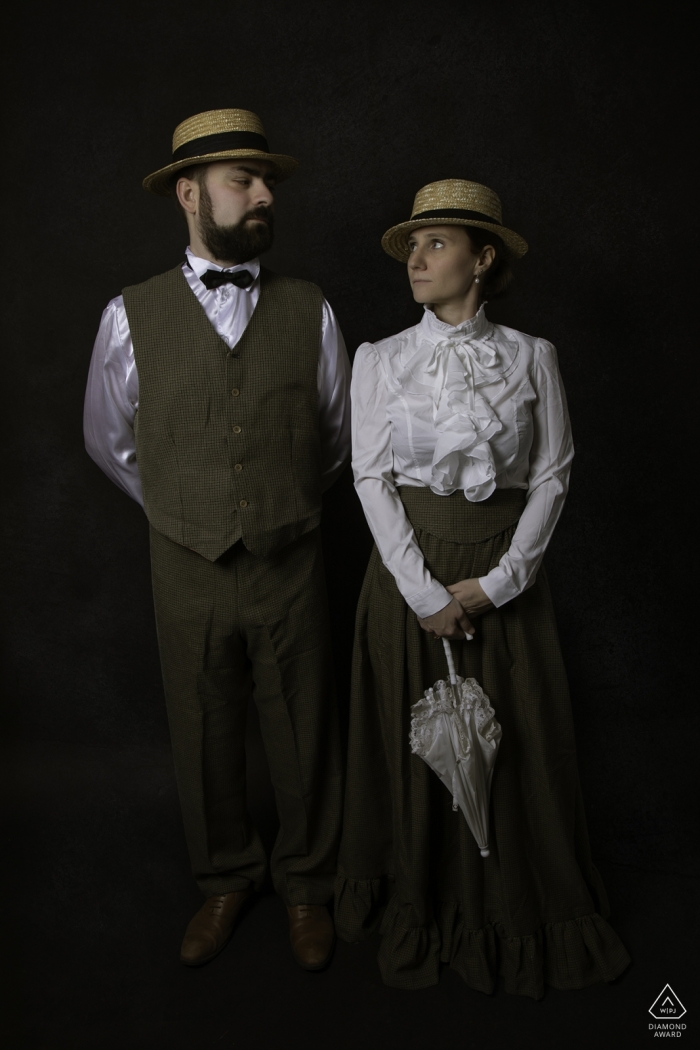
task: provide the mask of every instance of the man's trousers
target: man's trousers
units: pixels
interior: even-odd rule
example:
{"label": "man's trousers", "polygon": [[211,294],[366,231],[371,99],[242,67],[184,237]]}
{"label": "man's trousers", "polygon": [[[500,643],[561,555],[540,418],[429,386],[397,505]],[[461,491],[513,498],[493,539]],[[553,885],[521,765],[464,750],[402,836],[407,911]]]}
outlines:
{"label": "man's trousers", "polygon": [[330,650],[327,605],[319,529],[315,529],[270,557],[255,557],[239,542],[214,563],[151,529],[151,559],[157,629],[176,774],[190,859],[198,884],[206,896],[261,885],[267,868],[263,845],[246,809],[245,727],[249,696],[255,698],[281,826],[270,860],[274,887],[287,904],[325,903],[332,897],[342,805],[340,752]]}

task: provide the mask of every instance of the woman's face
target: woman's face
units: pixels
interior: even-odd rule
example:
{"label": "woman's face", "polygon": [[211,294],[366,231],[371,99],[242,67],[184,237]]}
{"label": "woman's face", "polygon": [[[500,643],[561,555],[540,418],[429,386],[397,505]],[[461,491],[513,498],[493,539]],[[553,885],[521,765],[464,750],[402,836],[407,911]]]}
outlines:
{"label": "woman's face", "polygon": [[464,299],[472,286],[476,272],[485,268],[482,261],[485,252],[493,251],[489,246],[477,255],[472,252],[470,239],[464,228],[458,225],[438,225],[415,229],[410,235],[409,246],[408,272],[414,298],[419,303],[439,304]]}

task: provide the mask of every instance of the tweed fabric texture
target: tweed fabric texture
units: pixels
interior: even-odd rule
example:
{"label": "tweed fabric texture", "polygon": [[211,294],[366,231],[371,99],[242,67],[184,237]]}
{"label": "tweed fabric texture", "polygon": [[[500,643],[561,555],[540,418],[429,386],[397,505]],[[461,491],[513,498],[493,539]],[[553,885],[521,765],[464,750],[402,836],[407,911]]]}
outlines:
{"label": "tweed fabric texture", "polygon": [[276,890],[288,904],[325,903],[332,897],[341,817],[341,767],[336,707],[333,693],[327,607],[319,529],[314,530],[267,557],[254,556],[240,542],[214,563],[177,544],[151,527],[151,561],[157,629],[176,775],[193,875],[206,896],[262,885],[267,861],[261,840],[247,813],[245,793],[245,727],[249,697],[255,698],[281,826],[269,863]]}
{"label": "tweed fabric texture", "polygon": [[[592,864],[578,777],[570,700],[545,572],[541,568],[536,583],[519,597],[477,619],[475,640],[452,643],[458,675],[475,677],[489,696],[503,731],[491,792],[490,857],[483,859],[461,813],[452,811],[450,794],[409,746],[410,708],[434,681],[447,678],[443,647],[422,631],[375,549],[370,560],[357,613],[343,831],[336,888],[336,926],[339,936],[355,942],[380,927],[379,965],[386,984],[418,989],[438,982],[441,963],[453,966],[470,986],[490,994],[500,972],[505,978],[506,991],[541,998],[546,983],[559,988],[576,988],[617,977],[629,963],[628,953],[606,921],[608,905],[600,877]],[[442,498],[427,490],[402,487],[400,495],[431,573],[445,585],[486,574],[509,548],[524,495],[511,489],[481,503],[468,503],[461,492]],[[444,539],[446,522],[459,541]]]}
{"label": "tweed fabric texture", "polygon": [[251,552],[266,556],[319,525],[321,504],[317,374],[323,298],[317,286],[261,270],[261,291],[256,309],[239,343],[231,350],[216,332],[178,267],[124,291],[124,301],[132,335],[139,378],[139,407],[135,422],[136,450],[147,518],[158,531],[213,562],[240,538]]}

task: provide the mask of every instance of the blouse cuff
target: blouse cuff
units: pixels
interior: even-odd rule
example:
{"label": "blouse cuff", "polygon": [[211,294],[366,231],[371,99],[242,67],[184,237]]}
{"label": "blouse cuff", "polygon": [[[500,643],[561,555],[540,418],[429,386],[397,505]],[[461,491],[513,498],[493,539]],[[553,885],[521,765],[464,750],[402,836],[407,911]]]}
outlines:
{"label": "blouse cuff", "polygon": [[495,607],[499,608],[520,594],[520,589],[511,578],[504,571],[500,566],[496,566],[487,576],[479,578],[479,582],[484,592]]}
{"label": "blouse cuff", "polygon": [[447,606],[452,600],[452,596],[441,583],[434,580],[429,588],[406,598],[407,603],[420,619],[424,619],[435,614]]}

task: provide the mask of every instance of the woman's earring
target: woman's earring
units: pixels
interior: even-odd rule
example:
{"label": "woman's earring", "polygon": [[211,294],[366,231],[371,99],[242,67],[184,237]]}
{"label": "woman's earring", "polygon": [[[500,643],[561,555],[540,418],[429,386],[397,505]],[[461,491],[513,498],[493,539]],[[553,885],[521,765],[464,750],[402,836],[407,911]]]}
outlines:
{"label": "woman's earring", "polygon": [[478,272],[475,277],[475,282],[476,284],[480,283],[480,277]]}

